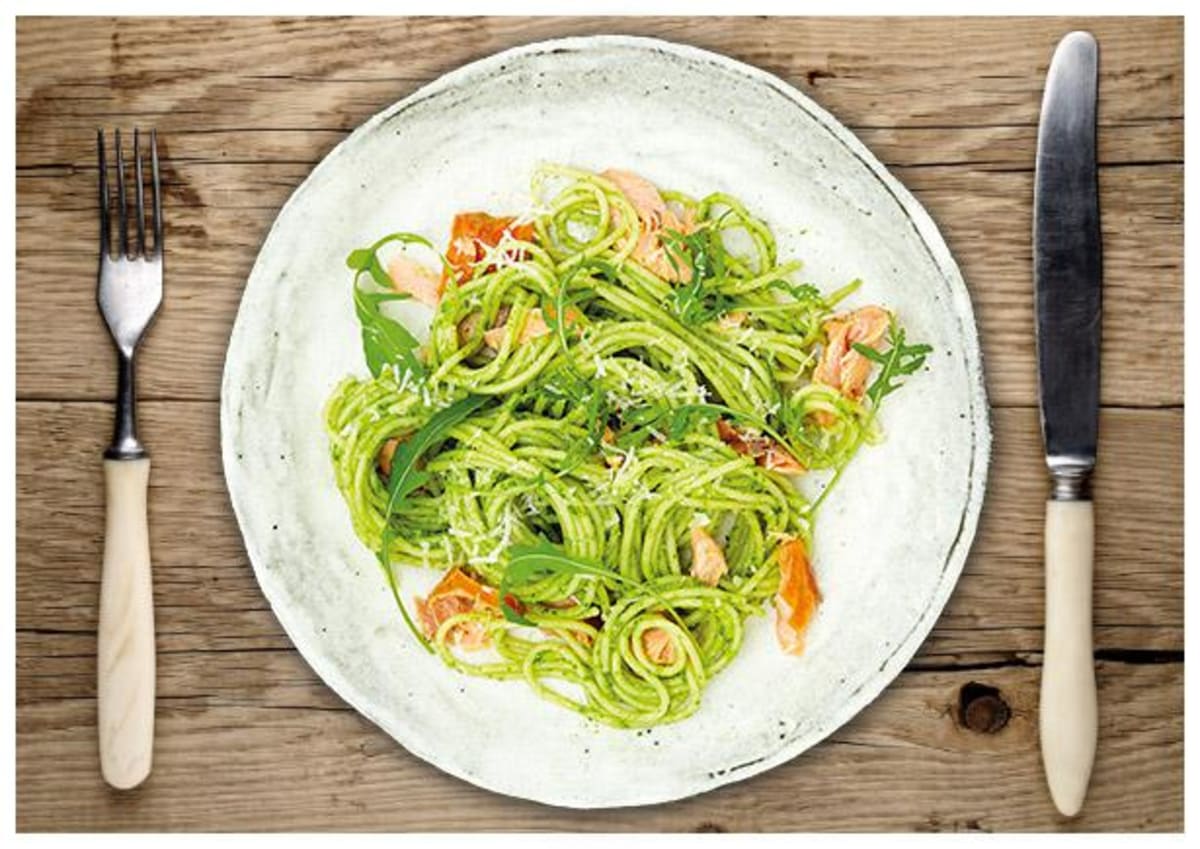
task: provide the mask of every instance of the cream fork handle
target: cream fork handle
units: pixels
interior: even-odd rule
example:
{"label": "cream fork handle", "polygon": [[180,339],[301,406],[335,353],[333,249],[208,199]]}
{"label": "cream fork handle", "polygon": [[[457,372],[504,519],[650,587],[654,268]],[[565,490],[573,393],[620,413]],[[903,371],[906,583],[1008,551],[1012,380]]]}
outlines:
{"label": "cream fork handle", "polygon": [[1092,592],[1094,532],[1093,504],[1086,500],[1064,501],[1047,501],[1045,533],[1046,604],[1045,638],[1040,701],[1040,737],[1045,773],[1053,801],[1062,815],[1075,816],[1082,807],[1093,765],[1097,742],[1098,714],[1092,638]]}
{"label": "cream fork handle", "polygon": [[150,773],[154,730],[155,676],[155,646],[147,512],[147,491],[150,459],[105,459],[106,523],[101,585],[98,645],[98,695],[100,760],[103,777],[113,787],[124,790],[139,785]]}

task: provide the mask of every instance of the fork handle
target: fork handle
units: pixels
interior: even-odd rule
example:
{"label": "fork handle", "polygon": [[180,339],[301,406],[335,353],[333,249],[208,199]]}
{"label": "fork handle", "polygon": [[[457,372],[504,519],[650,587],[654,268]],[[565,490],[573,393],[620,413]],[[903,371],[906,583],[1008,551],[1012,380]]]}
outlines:
{"label": "fork handle", "polygon": [[1091,774],[1097,745],[1098,715],[1092,636],[1092,598],[1094,527],[1093,506],[1090,500],[1051,500],[1047,502],[1045,533],[1046,605],[1044,653],[1039,713],[1042,757],[1051,797],[1059,811],[1066,816],[1075,816],[1082,806]]}
{"label": "fork handle", "polygon": [[147,513],[147,493],[150,459],[105,459],[106,525],[101,587],[98,644],[98,707],[100,760],[103,777],[113,788],[130,789],[141,783],[150,772],[153,746],[155,687],[155,647]]}

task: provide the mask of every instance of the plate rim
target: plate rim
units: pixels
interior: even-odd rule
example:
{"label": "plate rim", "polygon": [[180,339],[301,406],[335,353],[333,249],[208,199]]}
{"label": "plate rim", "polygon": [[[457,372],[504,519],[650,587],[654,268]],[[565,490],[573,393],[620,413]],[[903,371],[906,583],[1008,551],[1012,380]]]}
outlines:
{"label": "plate rim", "polygon": [[[928,637],[959,581],[977,533],[990,468],[992,436],[990,411],[983,372],[983,356],[970,292],[942,234],[925,208],[850,129],[806,94],[777,75],[721,53],[661,38],[613,33],[546,39],[514,46],[458,66],[371,115],[329,151],[294,190],[280,208],[261,243],[243,289],[225,353],[219,404],[219,420],[223,474],[242,540],[256,580],[275,617],[302,658],[334,693],[408,752],[437,769],[473,785],[501,795],[569,809],[599,809],[659,804],[695,796],[755,776],[795,758],[824,740],[856,716],[892,684]],[[307,639],[297,638],[298,625],[273,591],[262,546],[254,544],[244,522],[243,495],[238,494],[233,399],[238,393],[231,364],[245,313],[256,307],[246,295],[250,285],[262,271],[265,251],[286,213],[355,142],[422,101],[496,71],[510,59],[532,55],[614,48],[648,50],[713,65],[765,86],[803,110],[857,158],[898,203],[946,285],[959,327],[968,384],[973,445],[967,479],[967,492],[959,527],[937,584],[911,628],[879,668],[832,713],[819,722],[802,727],[770,755],[727,772],[680,776],[663,790],[647,793],[616,792],[586,799],[523,791],[518,782],[504,782],[466,771],[404,732],[405,727],[351,696],[357,689],[332,661],[324,659]]]}

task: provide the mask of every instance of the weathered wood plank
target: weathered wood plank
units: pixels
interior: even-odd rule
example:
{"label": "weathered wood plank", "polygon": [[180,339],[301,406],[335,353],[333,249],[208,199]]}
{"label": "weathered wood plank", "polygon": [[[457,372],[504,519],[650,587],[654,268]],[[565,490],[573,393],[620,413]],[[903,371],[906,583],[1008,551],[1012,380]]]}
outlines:
{"label": "weathered wood plank", "polygon": [[[153,453],[150,505],[160,647],[167,650],[279,648],[288,645],[255,583],[223,488],[216,404],[205,402],[148,402],[141,407],[143,437]],[[1177,410],[1108,410],[1101,419],[1102,461],[1096,477],[1097,537],[1095,612],[1099,648],[1182,650],[1183,608],[1182,457],[1183,413]],[[17,419],[18,567],[18,629],[94,631],[103,521],[99,456],[108,433],[110,405],[94,403],[19,402]],[[919,660],[926,663],[980,662],[997,653],[1037,653],[1041,645],[1042,587],[1041,532],[1046,486],[1035,410],[1009,409],[995,411],[995,450],[981,529],[960,584]]]}
{"label": "weathered wood plank", "polygon": [[[173,163],[167,187],[169,261],[165,304],[141,362],[140,386],[145,398],[216,398],[227,340],[244,282],[276,211],[307,173],[308,163]],[[26,398],[108,398],[115,380],[109,339],[94,307],[94,163],[86,157],[69,168],[27,171],[18,178],[17,335],[19,396]],[[1107,404],[1162,405],[1182,403],[1183,299],[1182,164],[1101,169],[1106,278],[1102,396]],[[983,342],[990,398],[995,405],[1026,405],[1036,403],[1030,249],[1032,174],[1024,171],[982,170],[969,165],[898,169],[901,176],[938,221],[971,289]],[[68,359],[64,362],[61,335],[44,333],[47,326],[61,325],[64,316],[78,316]],[[85,370],[63,368],[73,362],[90,364]]]}
{"label": "weathered wood plank", "polygon": [[[810,830],[1177,830],[1182,828],[1182,664],[1098,664],[1101,741],[1088,805],[1076,821],[1056,816],[1045,789],[1036,741],[1038,669],[1017,667],[978,672],[905,672],[883,696],[823,744],[761,776],[691,799],[650,808],[583,812],[559,810],[494,795],[447,776],[408,754],[368,722],[307,686],[308,670],[291,651],[247,654],[250,662],[207,654],[162,654],[155,770],[147,786],[120,798],[104,786],[95,767],[94,699],[87,697],[64,698],[21,707],[17,729],[17,828],[24,830],[292,829],[299,830],[696,830],[761,831]],[[1012,715],[997,734],[981,734],[962,726],[959,713],[961,687],[974,680],[996,688]],[[227,681],[251,677],[275,683],[257,687],[229,687]]]}
{"label": "weathered wood plank", "polygon": [[[315,165],[332,146],[346,137],[356,125],[287,127],[277,123],[277,105],[314,97],[342,102],[364,100],[362,119],[415,90],[417,84],[391,80],[374,83],[371,99],[362,98],[362,83],[334,81],[315,86],[305,79],[281,78],[258,93],[257,102],[265,115],[246,116],[247,125],[227,128],[207,126],[208,119],[221,117],[216,111],[152,120],[161,127],[169,128],[175,163],[198,164],[229,163]],[[913,126],[858,126],[847,124],[883,162],[895,167],[925,167],[950,164],[989,168],[1032,169],[1037,129],[1034,123],[1019,125]],[[18,166],[19,172],[66,170],[93,159],[95,128],[115,124],[113,107],[89,85],[58,83],[17,104],[21,118]],[[1183,162],[1183,122],[1181,117],[1100,124],[1098,160],[1102,166]],[[57,132],[45,135],[38,130],[51,123]],[[813,93],[827,107],[822,91]]]}
{"label": "weathered wood plank", "polygon": [[[294,82],[294,97],[282,99],[270,113],[272,126],[347,128],[393,98],[397,84],[412,87],[470,61],[511,46],[559,36],[614,32],[662,37],[722,52],[770,71],[817,95],[845,122],[857,126],[1031,125],[1035,123],[1044,75],[1056,40],[1069,29],[1085,27],[1096,33],[1103,47],[1101,121],[1120,123],[1182,117],[1182,19],[948,18],[593,18],[510,18],[289,20],[245,18],[140,19],[136,21],[23,19],[16,35],[21,68],[16,95],[29,102],[53,86],[86,85],[82,98],[110,95],[110,117],[138,112],[185,123],[216,113],[203,127],[250,127],[262,124],[261,96]],[[357,99],[332,97],[340,91],[357,92]]]}
{"label": "weathered wood plank", "polygon": [[[71,348],[86,370],[64,369],[56,336],[40,331],[66,314],[90,313],[93,266],[93,127],[130,114],[155,122],[164,134],[171,257],[167,304],[142,375],[146,397],[214,398],[236,299],[273,214],[308,171],[352,126],[433,76],[490,50],[555,34],[615,30],[656,33],[719,49],[776,72],[808,91],[862,134],[932,210],[963,267],[979,311],[993,402],[1030,405],[1034,398],[1030,320],[1029,205],[1038,98],[1050,47],[1065,22],[1006,20],[1004,27],[974,20],[888,22],[890,38],[871,38],[882,24],[858,21],[672,19],[535,21],[476,19],[389,21],[142,20],[116,30],[108,20],[80,30],[68,71],[60,60],[62,22],[30,18],[17,32],[21,67],[18,94],[18,388],[26,398],[106,398],[113,381],[102,325],[92,315]],[[1104,45],[1101,158],[1116,167],[1103,170],[1108,299],[1103,397],[1108,403],[1162,405],[1182,401],[1182,370],[1166,367],[1182,357],[1182,179],[1182,131],[1181,28],[1169,20],[1130,26],[1111,20],[1094,23]],[[938,42],[968,43],[985,37],[993,52],[925,52]],[[1139,297],[1148,274],[1155,280],[1155,298]],[[396,61],[396,43],[406,44],[404,65]]]}

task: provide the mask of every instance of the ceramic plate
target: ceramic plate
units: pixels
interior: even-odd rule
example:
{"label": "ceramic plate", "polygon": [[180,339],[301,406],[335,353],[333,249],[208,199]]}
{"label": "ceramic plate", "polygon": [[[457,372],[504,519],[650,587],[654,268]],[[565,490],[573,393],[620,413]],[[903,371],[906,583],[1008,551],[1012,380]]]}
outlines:
{"label": "ceramic plate", "polygon": [[[975,531],[984,490],[990,439],[977,336],[967,291],[942,237],[924,210],[847,129],[803,95],[773,76],[716,54],[666,42],[628,37],[591,37],[534,44],[498,54],[450,73],[369,120],[323,160],[281,210],[246,286],[227,356],[221,410],[223,459],[230,492],[257,578],[281,623],[311,666],[338,694],[416,755],[460,778],[501,793],[563,806],[596,807],[646,804],[679,798],[749,777],[798,755],[854,716],[900,672],[936,621],[960,573]],[[706,690],[701,710],[686,721],[640,733],[600,726],[540,699],[522,684],[471,678],[447,669],[408,634],[372,555],[356,538],[335,483],[320,413],[333,385],[347,373],[365,373],[345,256],[384,233],[408,229],[445,244],[453,213],[464,209],[516,210],[528,205],[528,177],[539,161],[635,170],[661,185],[700,195],[716,189],[736,194],[775,229],[781,257],[803,258],[806,280],[829,290],[857,277],[865,281],[855,303],[883,303],[898,311],[912,338],[935,346],[928,370],[916,376],[881,409],[886,441],[858,454],[817,522],[814,558],[824,598],[800,659],[777,650],[769,616],[752,618],[742,653]],[[417,570],[404,576],[406,594],[429,584]],[[409,313],[413,330],[424,331],[430,313]]]}

